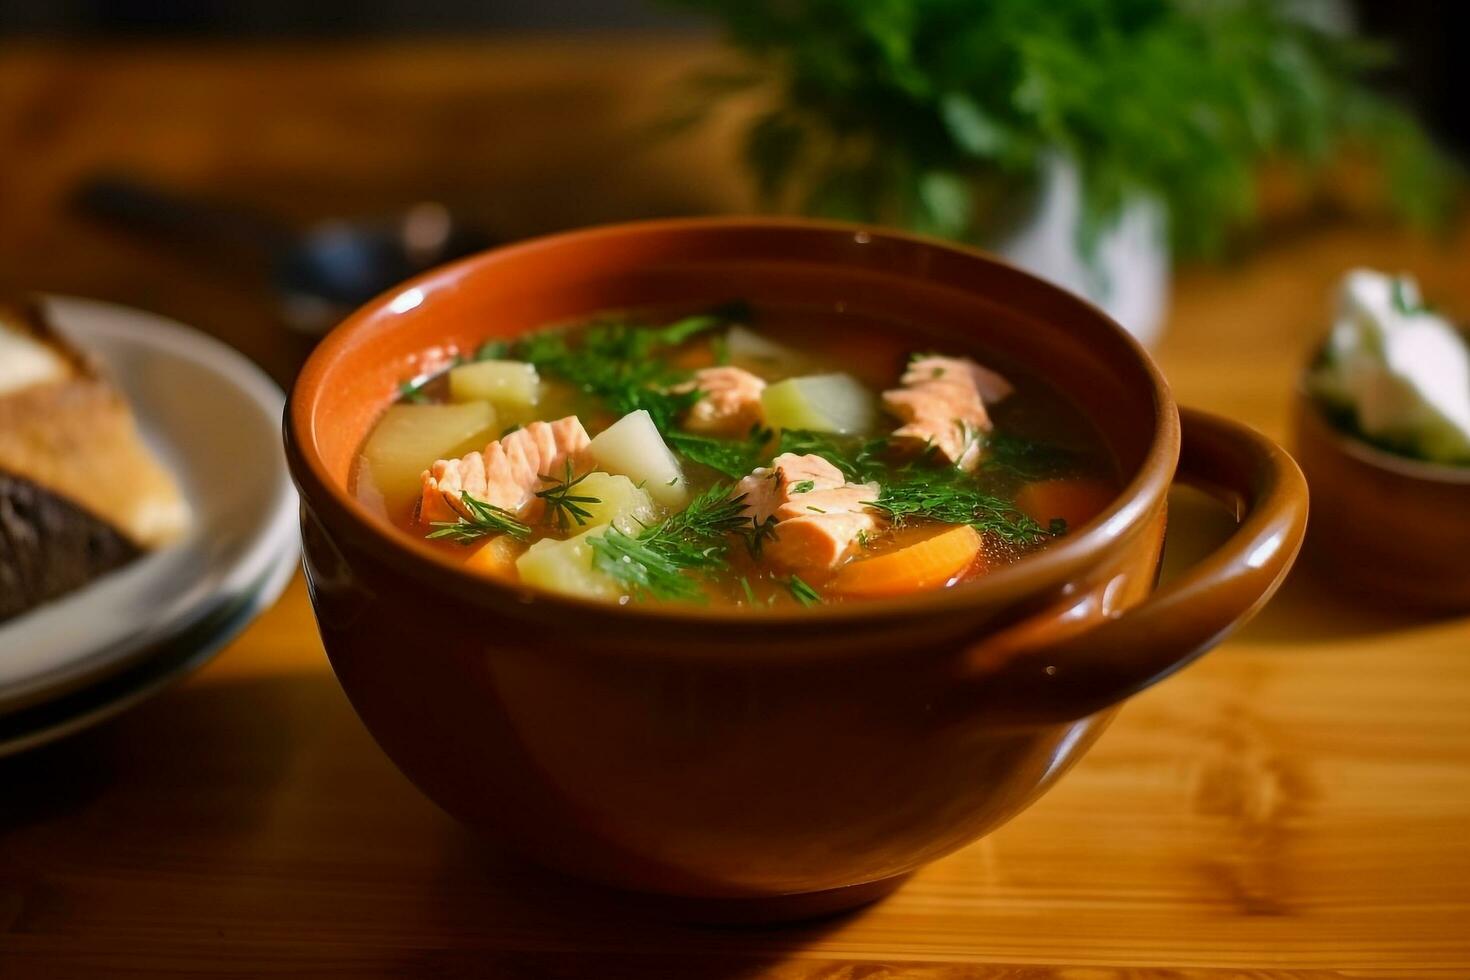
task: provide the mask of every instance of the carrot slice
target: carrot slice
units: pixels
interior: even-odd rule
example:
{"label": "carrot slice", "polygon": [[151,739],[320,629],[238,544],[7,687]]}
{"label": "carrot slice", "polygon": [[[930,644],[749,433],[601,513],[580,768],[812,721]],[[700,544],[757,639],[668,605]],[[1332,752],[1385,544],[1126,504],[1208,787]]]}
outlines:
{"label": "carrot slice", "polygon": [[840,595],[873,597],[898,595],[942,587],[968,567],[982,551],[983,542],[979,533],[969,526],[958,526],[893,552],[850,563],[839,570],[829,584],[828,591]]}
{"label": "carrot slice", "polygon": [[464,565],[467,570],[497,578],[516,578],[515,561],[525,550],[523,545],[508,535],[498,535],[474,550],[466,559]]}
{"label": "carrot slice", "polygon": [[1064,519],[1069,529],[1081,526],[1103,511],[1116,495],[1117,491],[1102,480],[1071,478],[1057,478],[1028,484],[1017,494],[1015,502],[1018,509],[1044,526],[1056,519]]}

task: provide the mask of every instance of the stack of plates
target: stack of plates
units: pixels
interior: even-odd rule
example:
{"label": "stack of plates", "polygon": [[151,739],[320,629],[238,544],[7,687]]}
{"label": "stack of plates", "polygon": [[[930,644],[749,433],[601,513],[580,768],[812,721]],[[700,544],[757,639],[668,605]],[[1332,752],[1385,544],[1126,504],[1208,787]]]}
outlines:
{"label": "stack of plates", "polygon": [[284,401],[280,389],[252,363],[221,343],[164,318],[107,304],[68,298],[52,298],[47,309],[60,330],[96,356],[129,399],[145,438],[176,475],[195,512],[194,527],[185,539],[137,561],[83,589],[0,625],[0,756],[20,751],[87,727],[141,701],[207,660],[280,595],[298,564],[297,499],[285,467],[279,435]]}

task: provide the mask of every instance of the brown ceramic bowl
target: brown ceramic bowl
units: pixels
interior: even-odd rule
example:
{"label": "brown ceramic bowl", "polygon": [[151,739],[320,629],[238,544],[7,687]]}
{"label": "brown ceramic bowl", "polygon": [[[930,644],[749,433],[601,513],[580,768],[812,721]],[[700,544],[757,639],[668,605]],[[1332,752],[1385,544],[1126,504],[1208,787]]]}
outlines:
{"label": "brown ceramic bowl", "polygon": [[[1086,302],[977,252],[879,230],[795,221],[688,220],[643,223],[565,234],[485,253],[427,274],[358,311],[318,346],[292,392],[285,433],[291,468],[302,492],[305,563],[322,637],[336,674],[364,722],[391,758],[429,796],[465,823],[543,863],[618,888],[678,897],[695,915],[783,917],[831,911],[877,897],[913,870],[982,836],[1034,801],[1087,750],[1121,701],[1192,660],[1260,608],[1294,561],[1308,506],[1300,471],[1280,449],[1243,426],[1176,407],[1157,368],[1128,334]],[[1092,414],[1129,480],[1107,512],[1048,549],[965,587],[903,599],[790,610],[617,607],[522,591],[463,574],[445,557],[374,518],[346,489],[355,452],[402,378],[442,363],[454,350],[609,308],[703,305],[737,296],[762,304],[816,304],[920,324],[951,350],[980,345],[1041,372]],[[1237,500],[1244,517],[1233,537],[1183,577],[1154,592],[1165,524],[1166,493],[1175,478],[1211,486]]]}
{"label": "brown ceramic bowl", "polygon": [[1428,611],[1452,612],[1470,610],[1470,468],[1426,463],[1382,450],[1335,427],[1302,382],[1295,396],[1295,450],[1314,497],[1313,529],[1307,539],[1312,570],[1338,588],[1384,604]]}

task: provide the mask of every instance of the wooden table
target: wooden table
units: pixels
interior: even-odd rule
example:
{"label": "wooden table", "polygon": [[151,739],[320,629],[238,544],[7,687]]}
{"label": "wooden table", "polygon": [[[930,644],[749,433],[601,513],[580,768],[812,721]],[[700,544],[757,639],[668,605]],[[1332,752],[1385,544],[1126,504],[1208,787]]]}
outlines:
{"label": "wooden table", "polygon": [[[352,714],[323,658],[301,582],[204,671],[154,701],[93,732],[0,765],[0,977],[312,976],[1062,978],[1470,976],[1470,620],[1415,620],[1337,601],[1308,574],[1296,574],[1272,608],[1204,662],[1135,699],[1092,753],[1045,800],[992,836],[924,870],[894,898],[851,917],[791,929],[730,931],[657,924],[502,859],[462,833],[391,768]],[[168,313],[225,337],[285,379],[302,351],[274,327],[268,298],[246,279],[91,227],[64,213],[65,191],[92,167],[126,165],[158,179],[274,207],[299,219],[434,196],[470,203],[507,235],[639,214],[740,207],[741,190],[716,137],[647,149],[636,133],[680,70],[707,53],[695,45],[589,41],[518,45],[220,49],[0,48],[0,284],[95,295]],[[1183,272],[1160,357],[1183,401],[1227,413],[1282,437],[1293,370],[1323,322],[1327,290],[1354,263],[1415,270],[1440,303],[1470,314],[1470,227],[1439,244],[1367,222],[1319,219],[1292,223],[1233,266]]]}

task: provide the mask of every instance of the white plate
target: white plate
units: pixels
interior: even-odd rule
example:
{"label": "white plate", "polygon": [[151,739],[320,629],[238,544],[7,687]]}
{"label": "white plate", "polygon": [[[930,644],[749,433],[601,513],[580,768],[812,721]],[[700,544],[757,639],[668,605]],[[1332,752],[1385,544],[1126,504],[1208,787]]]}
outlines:
{"label": "white plate", "polygon": [[204,335],[159,316],[100,302],[60,297],[47,299],[47,308],[59,330],[96,355],[131,402],[143,435],[178,479],[194,511],[194,527],[183,540],[139,560],[79,590],[0,625],[0,716],[94,685],[233,611],[253,606],[252,597],[263,596],[271,572],[298,555],[297,498],[286,469],[279,437],[284,397],[272,380],[236,351]]}
{"label": "white plate", "polygon": [[108,674],[92,685],[74,689],[57,697],[0,716],[0,758],[42,746],[106,720],[152,696],[205,663],[275,601],[299,568],[299,549],[293,546],[281,555],[254,592],[250,593],[240,605],[224,607],[189,629],[140,655],[130,667]]}

